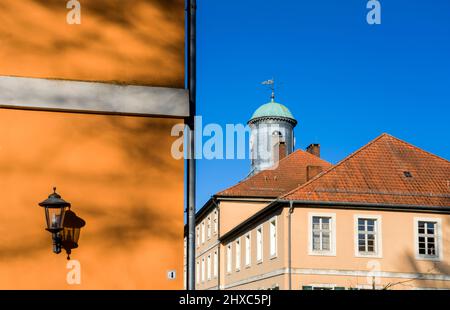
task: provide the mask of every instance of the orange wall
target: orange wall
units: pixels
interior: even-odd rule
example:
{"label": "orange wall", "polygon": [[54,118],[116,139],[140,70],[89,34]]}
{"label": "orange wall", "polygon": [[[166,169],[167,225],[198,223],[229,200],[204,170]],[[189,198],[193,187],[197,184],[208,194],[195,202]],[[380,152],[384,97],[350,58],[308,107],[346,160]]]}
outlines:
{"label": "orange wall", "polygon": [[[0,193],[1,197],[0,218],[0,289],[182,289],[183,254],[183,162],[172,159],[170,152],[174,138],[170,137],[170,128],[180,120],[148,118],[57,113],[0,109]],[[70,286],[66,282],[67,275],[65,252],[58,255],[52,253],[51,236],[44,228],[44,211],[37,204],[48,196],[53,186],[57,186],[59,194],[72,203],[72,210],[87,222],[82,230],[78,249],[73,250],[72,258],[81,262],[81,285]],[[177,270],[177,281],[167,281],[168,270]]]}
{"label": "orange wall", "polygon": [[115,82],[184,88],[185,11],[184,0],[81,0],[81,25],[70,25],[65,21],[68,11],[65,0],[2,0],[0,7],[0,75]]}

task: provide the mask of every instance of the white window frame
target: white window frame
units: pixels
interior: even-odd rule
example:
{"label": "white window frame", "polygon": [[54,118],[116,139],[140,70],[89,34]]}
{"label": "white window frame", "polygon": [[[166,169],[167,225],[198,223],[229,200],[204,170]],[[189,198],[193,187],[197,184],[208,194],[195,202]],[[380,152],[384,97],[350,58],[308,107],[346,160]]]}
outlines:
{"label": "white window frame", "polygon": [[201,282],[204,283],[205,281],[205,258],[203,257],[201,261]]}
{"label": "white window frame", "polygon": [[201,226],[201,241],[203,245],[205,242],[205,221],[202,221]]}
{"label": "white window frame", "polygon": [[207,240],[210,240],[212,235],[211,233],[212,229],[212,225],[211,216],[208,216],[207,221]]}
{"label": "white window frame", "polygon": [[[355,257],[359,257],[363,258],[367,257],[378,258],[382,258],[382,215],[362,214],[354,214],[354,253]],[[363,253],[359,252],[359,238],[358,219],[366,219],[375,220],[376,224],[375,245],[375,253],[372,254],[368,253]]]}
{"label": "white window frame", "polygon": [[235,267],[236,271],[240,271],[241,270],[242,250],[241,238],[237,238],[235,242]]}
{"label": "white window frame", "polygon": [[[256,228],[256,260],[257,264],[259,264],[263,263],[264,257],[264,232],[263,225],[261,225]],[[258,235],[258,233],[259,229],[261,233],[259,234],[261,235],[260,239],[261,239],[259,244]],[[260,252],[260,257],[258,257],[258,255]]]}
{"label": "white window frame", "polygon": [[249,233],[248,232],[245,236],[245,265],[247,268],[251,266],[252,259],[251,254],[251,234]]}
{"label": "white window frame", "polygon": [[211,264],[211,257],[210,253],[207,257],[207,267],[206,265],[207,273],[207,280],[210,281],[212,277],[211,278],[212,273]]}
{"label": "white window frame", "polygon": [[213,217],[214,224],[213,222],[214,228],[214,234],[217,234],[218,232],[218,212],[216,209],[214,212],[214,219]]}
{"label": "white window frame", "polygon": [[216,251],[214,252],[213,261],[214,268],[213,270],[213,274],[214,278],[217,278],[218,276],[218,251]]}
{"label": "white window frame", "polygon": [[227,246],[227,268],[226,270],[228,274],[232,273],[232,243],[229,243]]}
{"label": "white window frame", "polygon": [[[308,254],[311,256],[336,256],[336,226],[337,228],[336,213],[331,213],[309,212],[308,215]],[[331,224],[330,222],[331,227],[330,232],[331,230],[330,243],[330,251],[317,251],[313,250],[313,224],[313,217],[327,217],[331,218]]]}
{"label": "white window frame", "polygon": [[322,288],[326,289],[335,290],[336,287],[338,287],[337,284],[309,284],[307,285],[302,285],[305,286],[310,286],[312,289],[313,290],[316,288]]}
{"label": "white window frame", "polygon": [[[272,218],[271,218],[268,223],[269,223],[269,251],[270,259],[274,259],[277,257],[278,249],[278,220],[276,216]],[[272,223],[275,223],[275,235],[274,239],[272,239]],[[270,252],[272,251],[272,242],[274,242],[273,246],[274,248],[274,253]]]}
{"label": "white window frame", "polygon": [[198,225],[196,229],[196,239],[197,247],[200,247],[200,225]]}
{"label": "white window frame", "polygon": [[[443,261],[444,257],[443,253],[444,253],[443,249],[442,220],[441,218],[432,218],[414,217],[414,244],[415,256],[416,260],[437,261]],[[431,256],[419,254],[418,227],[418,222],[435,222],[437,227],[436,228],[437,238],[436,242],[437,250],[437,256]]]}

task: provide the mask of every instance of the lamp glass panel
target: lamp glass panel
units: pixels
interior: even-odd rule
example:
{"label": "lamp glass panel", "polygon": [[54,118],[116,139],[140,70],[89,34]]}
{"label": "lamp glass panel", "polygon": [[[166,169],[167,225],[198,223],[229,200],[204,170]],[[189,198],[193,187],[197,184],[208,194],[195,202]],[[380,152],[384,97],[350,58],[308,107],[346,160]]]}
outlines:
{"label": "lamp glass panel", "polygon": [[60,208],[45,208],[47,227],[49,229],[62,229],[63,225],[62,225],[64,218],[64,207]]}

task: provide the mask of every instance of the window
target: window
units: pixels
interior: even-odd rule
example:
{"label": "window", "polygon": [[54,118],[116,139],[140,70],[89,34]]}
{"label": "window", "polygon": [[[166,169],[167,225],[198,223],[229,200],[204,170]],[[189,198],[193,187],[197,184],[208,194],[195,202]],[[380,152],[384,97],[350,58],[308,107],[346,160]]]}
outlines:
{"label": "window", "polygon": [[277,253],[277,227],[276,218],[275,218],[271,220],[269,226],[270,227],[269,231],[270,235],[270,257],[276,257]]}
{"label": "window", "polygon": [[207,260],[207,279],[210,280],[211,280],[211,255],[208,255]]}
{"label": "window", "polygon": [[200,265],[198,261],[197,260],[196,267],[196,274],[197,284],[199,284],[200,280]]}
{"label": "window", "polygon": [[208,217],[207,224],[207,235],[208,241],[211,237],[211,217]]}
{"label": "window", "polygon": [[200,228],[201,227],[197,226],[196,231],[196,242],[198,248],[200,245]]}
{"label": "window", "polygon": [[236,257],[235,266],[237,271],[239,271],[241,266],[241,246],[240,239],[237,239],[235,243],[236,249]]}
{"label": "window", "polygon": [[202,258],[201,265],[201,276],[202,282],[205,282],[205,258]]}
{"label": "window", "polygon": [[263,258],[263,230],[262,226],[261,226],[257,228],[256,247],[256,258],[257,262],[262,262]]}
{"label": "window", "polygon": [[437,227],[437,222],[430,222],[418,221],[418,242],[419,254],[422,255],[435,257],[437,254],[436,245],[437,237],[436,233]]}
{"label": "window", "polygon": [[230,244],[228,244],[227,249],[227,273],[231,273],[232,271],[232,245]]}
{"label": "window", "polygon": [[202,229],[201,234],[202,243],[206,242],[205,241],[205,222],[203,221],[201,225],[201,231]]}
{"label": "window", "polygon": [[245,264],[246,266],[250,266],[251,264],[251,238],[250,234],[247,234],[245,238]]}
{"label": "window", "polygon": [[442,260],[442,246],[441,219],[437,218],[415,218],[415,237],[416,257],[417,259],[432,260]]}
{"label": "window", "polygon": [[218,253],[216,250],[214,253],[213,263],[214,267],[214,278],[217,278],[218,276]]}
{"label": "window", "polygon": [[381,243],[381,216],[367,215],[355,215],[355,257],[381,257],[382,248]]}
{"label": "window", "polygon": [[404,171],[404,176],[407,178],[412,178],[413,176],[411,172],[409,171]]}
{"label": "window", "polygon": [[216,211],[214,211],[214,233],[217,233],[218,231],[218,212]]}
{"label": "window", "polygon": [[335,214],[315,213],[316,214],[309,213],[309,255],[324,255],[335,256],[336,254],[335,239],[336,235],[335,230],[336,222],[335,218]]}
{"label": "window", "polygon": [[302,286],[302,290],[345,290],[345,287],[337,287],[336,285],[332,284],[311,284],[313,285]]}

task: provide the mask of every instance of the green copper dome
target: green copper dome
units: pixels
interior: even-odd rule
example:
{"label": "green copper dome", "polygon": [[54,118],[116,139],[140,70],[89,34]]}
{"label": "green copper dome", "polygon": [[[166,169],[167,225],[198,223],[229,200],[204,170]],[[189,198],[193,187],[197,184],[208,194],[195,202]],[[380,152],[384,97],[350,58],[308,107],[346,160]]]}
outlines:
{"label": "green copper dome", "polygon": [[291,119],[295,121],[295,118],[287,107],[281,104],[277,103],[272,99],[272,101],[259,107],[254,113],[250,121],[254,120],[258,118],[267,117],[281,117]]}

